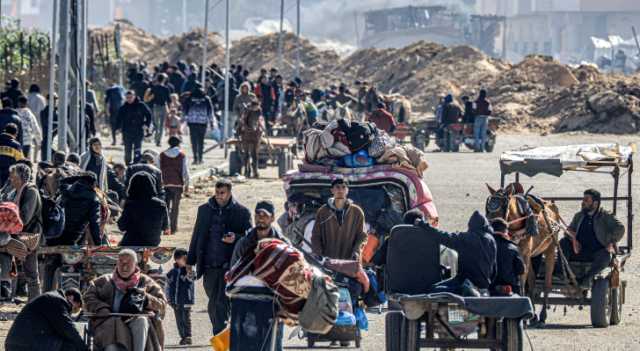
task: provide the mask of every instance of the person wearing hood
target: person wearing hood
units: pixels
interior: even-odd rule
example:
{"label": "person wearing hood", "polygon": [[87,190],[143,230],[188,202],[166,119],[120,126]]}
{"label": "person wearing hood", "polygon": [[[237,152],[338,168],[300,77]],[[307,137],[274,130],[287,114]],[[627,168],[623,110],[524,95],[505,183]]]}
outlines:
{"label": "person wearing hood", "polygon": [[82,154],[80,158],[80,168],[85,171],[95,173],[98,185],[98,186],[103,192],[107,192],[109,190],[108,183],[108,165],[102,153],[102,146],[99,138],[93,138],[89,140],[89,150]]}
{"label": "person wearing hood", "polygon": [[189,171],[186,153],[180,148],[181,140],[178,136],[171,136],[168,141],[170,148],[161,153],[159,160],[162,177],[164,181],[165,199],[170,212],[171,234],[175,234],[178,229],[179,208],[182,194],[188,192],[189,182]]}
{"label": "person wearing hood", "polygon": [[0,96],[1,100],[6,98],[9,99],[13,108],[17,108],[18,104],[18,98],[24,94],[20,89],[20,81],[16,78],[14,78],[9,81],[7,86],[7,90],[1,93]]}
{"label": "person wearing hood", "polygon": [[328,203],[322,206],[317,212],[311,240],[313,253],[320,256],[333,259],[354,260],[359,260],[363,249],[367,239],[367,235],[364,229],[365,219],[363,210],[349,199],[347,197],[349,190],[347,181],[342,178],[337,178],[332,181],[331,190],[333,197],[329,198]]}
{"label": "person wearing hood", "polygon": [[96,192],[97,183],[97,179],[95,174],[91,172],[82,172],[76,176],[67,177],[61,182],[62,198],[62,205],[64,209],[65,219],[65,224],[63,232],[59,237],[47,240],[47,246],[73,245],[84,245],[85,229],[88,228],[92,241],[91,245],[100,245],[103,241],[100,227],[101,221],[101,203]]}
{"label": "person wearing hood", "polygon": [[13,122],[4,127],[0,136],[0,187],[3,186],[9,177],[9,168],[14,165],[18,161],[24,159],[24,157],[21,144],[17,141],[18,133],[17,126]]}
{"label": "person wearing hood", "polygon": [[245,80],[240,86],[239,90],[240,94],[236,96],[233,106],[233,114],[235,119],[231,125],[235,125],[236,121],[239,120],[244,113],[249,107],[252,101],[259,101],[255,94],[251,92],[251,87],[249,82]]}
{"label": "person wearing hood", "polygon": [[23,128],[21,119],[16,109],[13,108],[11,100],[7,98],[2,98],[2,109],[0,109],[0,131],[2,131],[8,124],[12,123],[16,125],[18,129],[17,140],[22,141]]}
{"label": "person wearing hood", "polygon": [[427,235],[437,238],[440,244],[457,251],[458,255],[458,272],[455,277],[436,284],[433,289],[434,292],[450,292],[461,295],[476,294],[475,289],[488,289],[495,278],[497,272],[496,255],[497,250],[492,228],[485,216],[475,211],[470,218],[468,224],[468,231],[464,233],[450,233],[432,227],[428,222],[418,219],[415,224]]}
{"label": "person wearing hood", "polygon": [[125,163],[128,165],[140,155],[142,143],[145,135],[145,131],[150,127],[152,120],[152,115],[150,110],[147,105],[138,99],[133,91],[126,92],[126,103],[119,108],[117,120],[117,129],[122,130],[125,151],[124,154]]}
{"label": "person wearing hood", "polygon": [[187,257],[188,270],[192,271],[192,265],[197,267],[197,279],[203,278],[203,284],[208,300],[208,314],[213,327],[213,336],[225,329],[229,314],[229,302],[224,290],[226,286],[224,275],[230,267],[231,258],[237,241],[251,228],[251,214],[249,210],[235,199],[232,194],[232,182],[223,179],[218,181],[215,186],[215,196],[199,207]]}
{"label": "person wearing hood", "polygon": [[511,236],[509,232],[507,223],[504,219],[498,218],[491,221],[491,225],[494,231],[494,236],[497,247],[497,274],[490,287],[490,291],[492,295],[503,296],[508,296],[512,294],[523,294],[520,282],[520,277],[525,271],[525,265],[517,246],[511,240]]}
{"label": "person wearing hood", "polygon": [[198,89],[189,96],[185,102],[184,107],[185,120],[189,128],[191,143],[194,155],[194,164],[200,164],[203,162],[204,142],[207,126],[213,126],[213,106],[209,97],[205,95],[204,90]]}
{"label": "person wearing hood", "polygon": [[134,175],[140,172],[145,172],[151,175],[155,186],[157,196],[161,198],[165,197],[164,188],[164,183],[161,170],[155,166],[156,160],[156,156],[155,151],[149,150],[145,150],[138,161],[138,162],[128,166],[125,172],[125,178],[124,185],[128,188]]}
{"label": "person wearing hood", "polygon": [[255,93],[256,97],[260,99],[261,107],[262,111],[265,121],[268,133],[271,131],[271,127],[274,122],[274,113],[276,102],[276,95],[275,90],[269,80],[267,76],[264,75],[259,78],[259,81],[255,88]]}
{"label": "person wearing hood", "polygon": [[157,197],[155,186],[152,176],[148,173],[144,172],[139,172],[133,176],[127,190],[127,199],[125,203],[122,215],[118,220],[118,227],[124,234],[119,246],[158,246],[161,241],[161,236],[163,232],[168,232],[169,228],[169,220],[167,208],[165,201]]}

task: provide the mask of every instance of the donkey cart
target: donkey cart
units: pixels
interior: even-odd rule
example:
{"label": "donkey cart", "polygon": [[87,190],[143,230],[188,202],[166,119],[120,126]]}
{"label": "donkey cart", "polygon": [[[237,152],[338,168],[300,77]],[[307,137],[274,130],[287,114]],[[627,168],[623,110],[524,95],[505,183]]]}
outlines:
{"label": "donkey cart", "polygon": [[[278,177],[282,178],[289,170],[293,169],[293,165],[294,161],[297,156],[297,143],[295,138],[285,137],[271,137],[262,139],[258,154],[258,168],[264,169],[271,165],[278,168]],[[228,146],[235,146],[235,150],[231,151],[229,158],[229,175],[233,175],[240,174],[243,167],[243,162],[241,149],[239,140],[234,138],[227,141]]]}
{"label": "donkey cart", "polygon": [[[528,293],[534,304],[564,306],[566,312],[567,306],[590,306],[591,323],[595,327],[603,328],[620,323],[622,316],[622,307],[625,302],[625,291],[627,284],[620,276],[631,253],[633,242],[632,179],[634,146],[622,146],[615,144],[594,144],[556,147],[543,147],[505,152],[500,156],[501,184],[504,189],[507,175],[515,173],[515,182],[519,183],[521,174],[531,177],[543,174],[559,177],[568,172],[582,172],[582,174],[605,174],[613,177],[613,195],[600,198],[602,203],[612,203],[611,211],[614,216],[618,213],[619,203],[626,203],[627,210],[626,227],[626,243],[615,248],[615,252],[609,266],[597,274],[586,289],[578,287],[577,278],[584,276],[591,266],[590,262],[576,262],[567,260],[561,250],[557,250],[560,270],[556,269],[551,280],[551,287],[544,283],[545,267],[539,267],[534,276],[529,278],[534,286],[529,286]],[[571,201],[576,202],[581,201],[582,197],[568,197],[552,196],[542,198],[552,202]],[[562,219],[557,223],[552,224],[556,228],[555,239],[557,245],[557,234],[568,231],[565,223]],[[620,195],[620,178],[626,179],[626,195]],[[545,322],[547,311],[543,311],[540,322]],[[549,297],[544,298],[545,289]]]}

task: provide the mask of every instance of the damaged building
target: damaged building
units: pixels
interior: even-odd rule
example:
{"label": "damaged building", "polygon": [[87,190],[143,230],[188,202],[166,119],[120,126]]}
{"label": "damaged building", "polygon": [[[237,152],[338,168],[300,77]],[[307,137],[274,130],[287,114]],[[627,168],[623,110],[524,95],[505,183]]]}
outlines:
{"label": "damaged building", "polygon": [[474,15],[455,11],[444,6],[406,6],[368,11],[364,13],[364,31],[363,36],[359,43],[359,47],[393,48],[402,47],[421,40],[438,43],[449,46],[466,44],[476,46],[489,55],[496,57],[502,56],[504,52],[503,36],[505,25],[505,17],[493,14],[482,15],[478,14]]}

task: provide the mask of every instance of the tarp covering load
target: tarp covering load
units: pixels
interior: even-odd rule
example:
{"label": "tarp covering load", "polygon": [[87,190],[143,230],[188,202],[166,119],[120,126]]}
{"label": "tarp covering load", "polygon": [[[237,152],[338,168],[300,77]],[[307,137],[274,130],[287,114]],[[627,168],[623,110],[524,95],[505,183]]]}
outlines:
{"label": "tarp covering load", "polygon": [[627,167],[636,147],[635,145],[624,146],[617,144],[588,144],[584,145],[578,145],[543,147],[527,148],[504,152],[500,157],[500,166],[503,174],[518,172],[530,176],[542,173],[559,176],[566,170],[580,170],[591,171],[599,168],[612,166]]}

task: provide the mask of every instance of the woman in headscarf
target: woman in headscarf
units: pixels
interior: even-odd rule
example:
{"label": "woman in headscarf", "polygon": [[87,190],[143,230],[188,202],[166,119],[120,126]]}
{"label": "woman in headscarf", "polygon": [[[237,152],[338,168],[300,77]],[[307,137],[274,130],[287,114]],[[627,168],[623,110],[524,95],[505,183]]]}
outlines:
{"label": "woman in headscarf", "polygon": [[80,160],[80,168],[89,172],[93,172],[96,176],[98,186],[105,194],[108,190],[108,186],[107,163],[102,153],[102,146],[99,138],[91,138],[89,141],[89,150],[82,154]]}
{"label": "woman in headscarf", "polygon": [[127,198],[122,215],[118,221],[118,227],[124,234],[119,246],[159,246],[161,239],[162,232],[168,233],[169,229],[169,218],[166,204],[162,199],[158,198],[153,179],[149,173],[143,171],[135,174],[132,178],[127,193]]}

